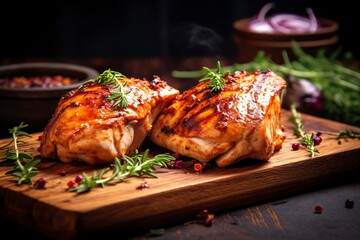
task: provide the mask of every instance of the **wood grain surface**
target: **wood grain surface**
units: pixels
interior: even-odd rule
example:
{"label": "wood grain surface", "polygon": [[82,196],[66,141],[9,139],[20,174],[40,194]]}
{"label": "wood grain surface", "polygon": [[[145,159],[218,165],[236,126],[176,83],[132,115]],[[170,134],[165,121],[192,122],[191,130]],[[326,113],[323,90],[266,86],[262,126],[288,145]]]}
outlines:
{"label": "wood grain surface", "polygon": [[[30,184],[17,185],[15,177],[4,174],[12,167],[0,167],[0,213],[6,217],[24,226],[29,227],[51,238],[68,239],[106,230],[131,230],[155,228],[187,219],[193,219],[196,212],[202,209],[207,209],[214,212],[259,202],[272,198],[306,190],[317,184],[328,181],[342,175],[352,174],[360,169],[360,141],[356,139],[341,140],[341,145],[334,135],[322,134],[323,142],[317,147],[319,151],[314,158],[310,158],[308,152],[304,149],[293,151],[290,144],[300,141],[293,134],[294,127],[288,120],[289,114],[288,110],[283,110],[283,119],[286,130],[286,139],[281,150],[275,153],[273,157],[267,162],[248,159],[226,168],[216,168],[207,170],[200,174],[181,169],[169,169],[157,168],[156,173],[159,178],[129,178],[121,183],[103,188],[95,188],[84,194],[78,194],[67,191],[67,182],[83,172],[91,173],[101,170],[90,166],[67,164],[56,162],[43,162],[37,167],[40,171],[35,180],[41,177],[46,179],[46,189],[36,189]],[[360,132],[360,128],[308,115],[302,114],[306,132],[310,133],[319,131],[336,133],[340,130],[350,129]],[[21,151],[25,151],[34,156],[38,156],[39,138],[42,133],[35,133],[20,146]],[[144,190],[138,190],[137,187],[146,180],[150,187]],[[10,140],[4,139],[0,141],[0,146]],[[59,174],[62,169],[67,173],[64,177]],[[0,157],[4,156],[4,151],[0,151]]]}

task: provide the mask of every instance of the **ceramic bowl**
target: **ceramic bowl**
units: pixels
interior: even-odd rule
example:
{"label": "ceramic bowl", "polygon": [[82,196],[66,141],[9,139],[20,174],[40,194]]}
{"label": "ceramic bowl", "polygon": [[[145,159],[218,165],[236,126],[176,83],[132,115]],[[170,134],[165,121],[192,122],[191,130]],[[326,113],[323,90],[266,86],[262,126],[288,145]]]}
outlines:
{"label": "ceramic bowl", "polygon": [[17,88],[0,85],[0,138],[11,137],[8,133],[8,129],[18,125],[23,122],[29,126],[23,130],[29,133],[38,132],[42,131],[54,112],[61,97],[71,90],[76,88],[82,84],[85,80],[96,78],[99,74],[97,70],[85,66],[62,63],[44,63],[39,62],[35,63],[23,63],[0,66],[0,79],[5,78],[11,79],[15,77],[23,77],[27,78],[34,77],[59,75],[73,79],[77,79],[79,81],[69,85],[65,85],[54,87],[31,87],[25,88],[19,87]]}
{"label": "ceramic bowl", "polygon": [[292,45],[292,41],[296,41],[303,50],[308,53],[313,53],[322,48],[326,48],[330,49],[338,44],[338,30],[339,26],[338,23],[330,19],[320,18],[317,19],[318,23],[321,27],[314,33],[294,33],[290,34],[282,33],[264,33],[254,32],[249,30],[249,25],[251,21],[251,18],[247,18],[243,19],[237,20],[233,23],[234,36],[233,34],[236,51],[237,61],[240,63],[252,62],[260,50],[264,51],[271,59],[278,63],[283,63],[283,58],[282,53],[285,49],[291,60],[294,56],[291,49]]}

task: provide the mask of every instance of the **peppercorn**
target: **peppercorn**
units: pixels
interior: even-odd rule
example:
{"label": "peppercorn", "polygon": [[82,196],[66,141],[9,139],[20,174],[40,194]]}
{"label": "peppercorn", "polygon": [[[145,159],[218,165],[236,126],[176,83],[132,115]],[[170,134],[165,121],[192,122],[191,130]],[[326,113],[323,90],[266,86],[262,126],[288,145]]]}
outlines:
{"label": "peppercorn", "polygon": [[351,199],[347,199],[345,202],[345,207],[349,209],[353,208],[354,206],[354,201]]}
{"label": "peppercorn", "polygon": [[313,138],[314,145],[316,146],[320,144],[322,140],[323,139],[319,136],[317,135],[316,134]]}
{"label": "peppercorn", "polygon": [[81,175],[76,175],[75,180],[76,183],[79,183],[83,181],[83,176]]}
{"label": "peppercorn", "polygon": [[200,163],[195,163],[194,166],[194,171],[197,173],[201,173],[203,168],[203,165]]}
{"label": "peppercorn", "polygon": [[211,226],[213,223],[215,219],[213,214],[208,214],[206,218],[204,220],[204,225],[207,226]]}
{"label": "peppercorn", "polygon": [[34,184],[34,187],[37,189],[45,189],[46,182],[44,178],[42,176],[41,178],[37,180]]}
{"label": "peppercorn", "polygon": [[138,187],[136,187],[137,190],[141,190],[148,189],[150,187],[148,183],[146,181],[142,182]]}
{"label": "peppercorn", "polygon": [[316,205],[314,208],[314,213],[319,214],[321,214],[323,210],[323,207],[320,205]]}
{"label": "peppercorn", "polygon": [[294,151],[299,150],[300,146],[300,144],[298,143],[293,143],[292,146],[292,148]]}
{"label": "peppercorn", "polygon": [[206,209],[204,209],[200,211],[195,215],[195,218],[198,220],[204,221],[202,220],[206,219],[209,214],[208,210]]}
{"label": "peppercorn", "polygon": [[185,168],[186,165],[185,164],[183,160],[176,160],[175,163],[175,168],[180,169]]}
{"label": "peppercorn", "polygon": [[74,188],[78,186],[78,183],[77,183],[73,181],[68,181],[67,186],[68,184],[68,188]]}
{"label": "peppercorn", "polygon": [[64,170],[60,170],[59,173],[60,176],[65,176],[66,175],[66,171]]}
{"label": "peppercorn", "polygon": [[203,225],[207,226],[211,226],[213,223],[215,219],[215,218],[214,214],[210,214],[208,210],[204,209],[200,211],[196,214],[196,220],[203,224]]}

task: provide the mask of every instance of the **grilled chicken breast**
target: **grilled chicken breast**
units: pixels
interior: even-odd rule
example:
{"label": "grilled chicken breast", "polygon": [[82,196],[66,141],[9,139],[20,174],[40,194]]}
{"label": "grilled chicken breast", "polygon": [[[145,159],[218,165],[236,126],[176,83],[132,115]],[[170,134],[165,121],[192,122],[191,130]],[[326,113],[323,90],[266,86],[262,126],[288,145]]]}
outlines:
{"label": "grilled chicken breast", "polygon": [[114,106],[114,100],[109,99],[112,91],[115,91],[109,85],[92,82],[86,84],[68,93],[61,98],[54,114],[45,128],[42,136],[39,151],[43,157],[53,159],[58,159],[64,162],[85,162],[91,165],[102,164],[113,162],[116,157],[120,157],[125,154],[131,154],[141,145],[152,126],[153,122],[164,107],[165,107],[179,94],[178,90],[171,87],[165,82],[158,77],[156,75],[152,81],[143,80],[132,78],[125,78],[119,79],[124,86],[123,89],[128,103],[126,108],[119,106]]}
{"label": "grilled chicken breast", "polygon": [[285,80],[269,70],[264,72],[256,71],[252,73],[240,71],[225,76],[226,86],[220,91],[213,92],[209,86],[209,81],[201,82],[192,88],[177,96],[170,106],[165,108],[154,124],[149,137],[155,144],[168,149],[176,153],[196,159],[202,162],[207,162],[214,159],[219,167],[225,167],[246,158],[253,158],[268,161],[275,151],[281,149],[285,136],[281,113],[281,103],[282,91],[286,86]]}

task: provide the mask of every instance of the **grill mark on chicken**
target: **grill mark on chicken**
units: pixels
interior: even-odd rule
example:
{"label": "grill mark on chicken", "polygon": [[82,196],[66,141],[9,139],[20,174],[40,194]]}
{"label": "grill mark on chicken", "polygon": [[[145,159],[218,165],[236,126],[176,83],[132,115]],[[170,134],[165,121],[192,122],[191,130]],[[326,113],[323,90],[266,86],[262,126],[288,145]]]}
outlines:
{"label": "grill mark on chicken", "polygon": [[161,132],[166,133],[164,134],[171,133],[171,134],[175,133],[174,129],[169,126],[164,126],[161,130]]}
{"label": "grill mark on chicken", "polygon": [[224,89],[213,93],[206,82],[200,82],[192,88],[177,96],[171,105],[163,111],[156,121],[150,134],[150,138],[155,144],[169,149],[178,154],[184,155],[205,162],[215,159],[219,166],[223,167],[246,158],[257,158],[266,161],[271,157],[275,150],[279,150],[285,138],[284,130],[281,120],[281,92],[286,86],[286,81],[268,69],[264,72],[256,71],[252,73],[244,71],[239,71],[226,76]]}
{"label": "grill mark on chicken", "polygon": [[124,88],[128,102],[127,109],[120,106],[113,106],[114,100],[109,100],[108,98],[113,90],[109,86],[93,82],[88,83],[76,89],[69,92],[60,99],[57,109],[44,130],[39,149],[40,154],[45,158],[56,159],[65,162],[84,162],[93,165],[113,162],[116,157],[120,158],[124,154],[132,154],[136,149],[140,147],[158,114],[179,94],[179,91],[168,85],[155,75],[153,81],[142,80],[133,78],[125,79],[120,79],[125,83]]}
{"label": "grill mark on chicken", "polygon": [[[208,121],[212,118],[218,118],[218,123],[226,121],[230,118],[226,115],[226,111],[223,111],[222,107],[228,100],[228,98],[223,99],[217,98],[216,100],[207,105],[205,104],[200,104],[192,105],[192,108],[189,108],[185,117],[182,125],[182,129],[186,129],[186,132],[195,131],[201,131],[201,123],[204,121]],[[205,99],[211,96],[217,96],[213,94],[209,95],[205,93]],[[215,125],[218,126],[220,125]]]}

